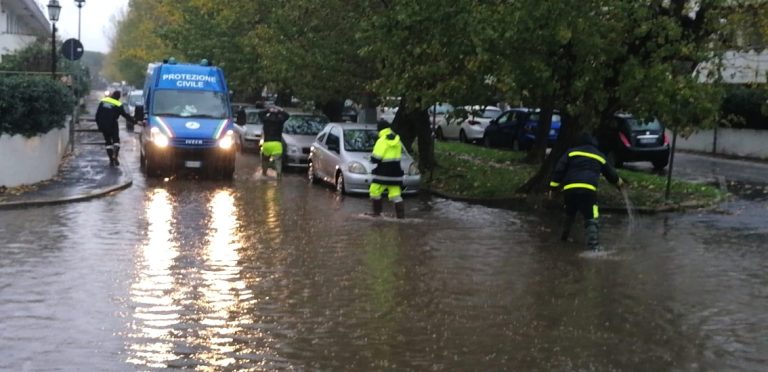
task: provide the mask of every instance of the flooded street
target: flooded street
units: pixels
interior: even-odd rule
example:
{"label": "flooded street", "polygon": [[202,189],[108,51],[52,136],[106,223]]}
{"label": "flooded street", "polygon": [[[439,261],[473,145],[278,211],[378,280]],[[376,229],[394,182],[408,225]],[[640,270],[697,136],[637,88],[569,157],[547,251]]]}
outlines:
{"label": "flooded street", "polygon": [[[607,216],[601,233],[605,246],[618,252],[610,259],[586,259],[578,256],[583,245],[582,230],[574,229],[576,242],[562,243],[557,240],[560,215],[503,210],[440,199],[406,198],[407,222],[364,217],[371,205],[365,197],[340,197],[328,188],[309,185],[302,172],[288,173],[281,181],[257,176],[258,160],[253,154],[240,156],[235,181],[221,182],[180,179],[146,181],[139,171],[134,139],[126,135],[123,159],[134,169],[134,187],[108,197],[81,203],[0,212],[0,370],[141,370],[186,367],[208,370],[661,370],[762,370],[768,362],[768,226],[768,197],[727,202],[720,211],[638,216],[629,234],[625,216]],[[393,214],[390,203],[384,213]]]}

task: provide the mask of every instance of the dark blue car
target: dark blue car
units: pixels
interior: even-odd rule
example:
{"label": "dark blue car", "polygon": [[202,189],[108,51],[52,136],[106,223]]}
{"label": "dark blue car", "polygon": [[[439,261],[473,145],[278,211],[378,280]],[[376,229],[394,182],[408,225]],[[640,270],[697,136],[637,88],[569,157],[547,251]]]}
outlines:
{"label": "dark blue car", "polygon": [[[485,130],[483,142],[487,147],[504,147],[513,148],[521,150],[527,150],[535,143],[536,137],[536,131],[540,118],[540,114],[538,109],[521,108],[513,108],[503,113],[498,117],[490,122],[489,126]],[[552,117],[552,121],[550,130],[548,134],[547,143],[548,146],[553,146],[556,141],[560,130],[561,122],[560,114],[554,113]]]}

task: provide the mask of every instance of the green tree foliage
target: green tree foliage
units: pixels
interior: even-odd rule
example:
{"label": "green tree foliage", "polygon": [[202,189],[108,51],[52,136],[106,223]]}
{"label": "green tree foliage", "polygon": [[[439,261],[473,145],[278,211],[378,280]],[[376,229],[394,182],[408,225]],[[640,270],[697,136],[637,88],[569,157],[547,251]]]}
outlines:
{"label": "green tree foliage", "polygon": [[64,121],[67,115],[71,113],[74,102],[73,96],[67,87],[59,82],[43,76],[14,76],[0,78],[0,134],[14,135],[18,134],[28,137],[46,133],[53,129],[64,127]]}
{"label": "green tree foliage", "polygon": [[[49,74],[50,79],[51,65],[51,45],[49,40],[41,38],[23,48],[11,55],[5,56],[0,64],[0,71],[17,73]],[[57,76],[70,75],[73,87],[79,96],[84,96],[90,89],[90,71],[86,68],[83,70],[79,63],[67,60],[61,55],[60,50],[56,50],[59,54],[57,61]],[[81,80],[76,79],[79,70],[81,74]]]}
{"label": "green tree foliage", "polygon": [[[683,132],[715,123],[722,93],[717,84],[700,84],[694,72],[697,65],[718,55],[726,27],[739,20],[724,22],[733,4],[725,0],[518,0],[514,1],[438,0],[255,0],[223,0],[214,2],[203,0],[132,0],[130,11],[118,26],[115,48],[110,55],[110,66],[124,74],[133,74],[131,65],[139,61],[142,72],[148,62],[175,53],[178,59],[196,60],[207,57],[223,67],[236,90],[257,91],[265,84],[317,102],[365,97],[403,97],[395,124],[407,145],[418,137],[420,152],[431,152],[426,108],[436,101],[456,104],[492,104],[500,101],[542,108],[544,115],[557,108],[563,117],[562,138],[528,189],[537,190],[543,184],[554,158],[561,154],[578,132],[589,131],[622,109],[644,117],[657,117],[669,127]],[[546,150],[540,143],[528,160],[542,161]],[[548,131],[548,120],[544,120],[539,130]]]}

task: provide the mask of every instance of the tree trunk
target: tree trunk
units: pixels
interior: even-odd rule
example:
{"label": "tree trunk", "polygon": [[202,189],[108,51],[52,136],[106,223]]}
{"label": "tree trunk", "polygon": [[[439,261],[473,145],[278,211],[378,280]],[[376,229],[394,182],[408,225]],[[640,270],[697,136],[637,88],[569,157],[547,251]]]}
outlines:
{"label": "tree trunk", "polygon": [[560,158],[573,144],[581,131],[581,127],[578,119],[562,113],[561,118],[561,126],[557,141],[551,152],[545,159],[535,175],[519,188],[517,192],[526,194],[543,193],[549,190],[549,184],[552,173],[557,162]]}
{"label": "tree trunk", "polygon": [[392,124],[393,130],[399,135],[404,146],[409,153],[414,154],[413,147],[413,142],[417,139],[418,151],[418,157],[419,167],[421,171],[428,171],[433,169],[435,165],[434,146],[430,119],[427,108],[424,108],[417,104],[410,105],[406,98],[402,98],[398,106],[398,110]]}
{"label": "tree trunk", "polygon": [[344,106],[343,100],[336,99],[332,99],[328,101],[321,105],[319,104],[315,107],[322,111],[325,116],[332,122],[341,122]]}

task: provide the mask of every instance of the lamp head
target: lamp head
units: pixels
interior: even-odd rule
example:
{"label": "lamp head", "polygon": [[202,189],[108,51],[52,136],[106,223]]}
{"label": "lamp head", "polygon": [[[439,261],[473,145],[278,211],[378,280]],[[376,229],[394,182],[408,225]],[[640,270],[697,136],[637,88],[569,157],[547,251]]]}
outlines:
{"label": "lamp head", "polygon": [[48,12],[49,17],[50,21],[54,22],[58,21],[61,9],[61,5],[60,5],[58,0],[50,0],[47,6]]}

